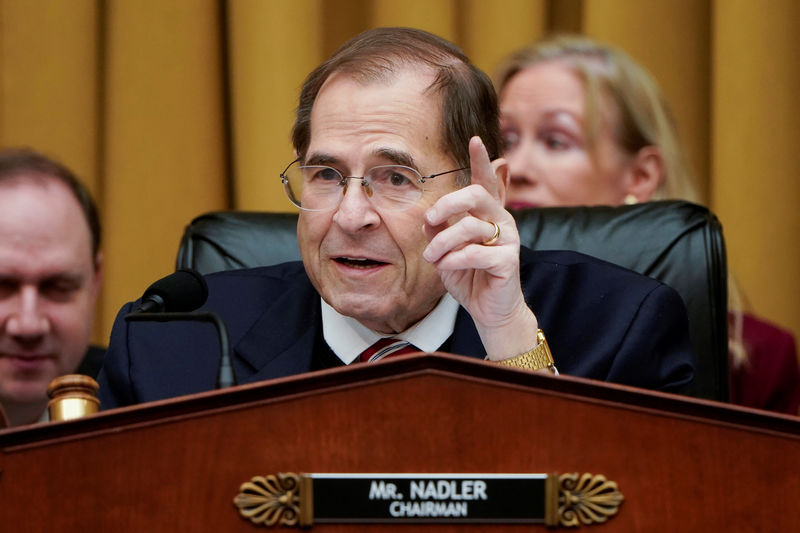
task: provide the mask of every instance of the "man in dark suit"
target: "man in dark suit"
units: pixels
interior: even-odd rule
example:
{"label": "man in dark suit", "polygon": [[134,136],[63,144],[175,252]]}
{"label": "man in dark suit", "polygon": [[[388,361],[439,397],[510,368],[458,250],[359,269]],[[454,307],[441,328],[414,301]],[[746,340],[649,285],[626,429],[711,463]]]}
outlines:
{"label": "man in dark suit", "polygon": [[100,226],[96,208],[88,191],[66,167],[38,153],[24,149],[0,150],[0,400],[11,426],[32,423],[42,418],[48,401],[46,390],[50,381],[59,375],[80,372],[96,376],[102,363],[102,350],[89,346],[95,306],[102,277],[102,257],[99,250]]}
{"label": "man in dark suit", "polygon": [[[369,356],[371,361],[408,344],[421,351],[446,351],[533,370],[554,371],[674,391],[691,380],[693,370],[685,308],[678,294],[660,283],[580,254],[521,250],[514,218],[503,208],[509,177],[507,163],[500,157],[497,100],[489,80],[453,44],[420,30],[386,28],[371,30],[352,39],[309,75],[302,89],[292,138],[297,159],[280,174],[289,198],[299,208],[298,239],[303,262],[208,276],[210,298],[204,307],[219,314],[229,327],[236,377],[243,383],[358,362],[375,342],[389,337],[390,345]],[[136,307],[128,304],[117,318],[100,383],[103,408],[206,390],[214,386],[218,355],[215,341],[202,326],[183,323],[126,323],[122,317]]]}

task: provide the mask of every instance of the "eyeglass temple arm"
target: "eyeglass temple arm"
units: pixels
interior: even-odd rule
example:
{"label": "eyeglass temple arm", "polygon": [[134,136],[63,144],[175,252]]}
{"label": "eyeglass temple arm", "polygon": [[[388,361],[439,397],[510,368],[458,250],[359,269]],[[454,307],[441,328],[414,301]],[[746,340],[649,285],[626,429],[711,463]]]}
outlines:
{"label": "eyeglass temple arm", "polygon": [[459,168],[425,176],[421,176],[419,182],[421,183],[425,183],[425,180],[434,178],[443,175],[451,173],[470,169],[470,166]]}

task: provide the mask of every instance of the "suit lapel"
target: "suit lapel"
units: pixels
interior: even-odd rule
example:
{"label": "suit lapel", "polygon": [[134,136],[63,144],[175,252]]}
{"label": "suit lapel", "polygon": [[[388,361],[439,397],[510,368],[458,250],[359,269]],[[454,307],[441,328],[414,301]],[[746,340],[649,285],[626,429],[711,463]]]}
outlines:
{"label": "suit lapel", "polygon": [[302,373],[310,370],[315,340],[321,318],[319,297],[304,275],[299,279],[288,281],[289,287],[283,286],[281,291],[270,301],[261,314],[239,340],[234,342],[234,364],[238,384],[248,383]]}
{"label": "suit lapel", "polygon": [[455,354],[478,358],[484,358],[486,353],[479,335],[471,317],[464,307],[459,307],[454,328],[450,350]]}

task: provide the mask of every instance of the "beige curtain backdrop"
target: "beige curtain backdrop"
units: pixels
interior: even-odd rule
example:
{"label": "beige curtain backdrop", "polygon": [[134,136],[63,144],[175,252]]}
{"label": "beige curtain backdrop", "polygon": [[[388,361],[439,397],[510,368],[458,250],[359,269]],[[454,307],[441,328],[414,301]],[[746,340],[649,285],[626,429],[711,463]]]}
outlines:
{"label": "beige curtain backdrop", "polygon": [[573,31],[621,46],[658,78],[672,105],[704,199],[723,221],[731,270],[740,283],[752,311],[800,334],[800,126],[800,36],[792,26],[800,17],[800,4],[792,0],[724,0],[306,0],[0,0],[0,146],[31,146],[64,161],[86,181],[99,201],[105,230],[106,277],[95,338],[105,344],[117,309],[126,301],[136,298],[150,282],[172,271],[182,229],[194,216],[213,209],[290,210],[276,175],[293,157],[288,135],[302,77],[347,38],[369,27],[405,24],[435,32],[459,44],[487,72],[507,53],[552,31]]}

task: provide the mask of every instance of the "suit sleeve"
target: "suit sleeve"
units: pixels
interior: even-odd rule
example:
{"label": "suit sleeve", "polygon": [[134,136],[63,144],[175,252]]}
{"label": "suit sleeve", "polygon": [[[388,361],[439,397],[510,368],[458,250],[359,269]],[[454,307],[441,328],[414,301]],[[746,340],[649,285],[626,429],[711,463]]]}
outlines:
{"label": "suit sleeve", "polygon": [[130,353],[128,349],[128,324],[123,318],[134,310],[134,302],[124,305],[118,313],[113,326],[107,351],[105,357],[103,366],[98,376],[99,390],[98,396],[101,404],[101,409],[105,410],[137,403],[133,388],[130,372]]}
{"label": "suit sleeve", "polygon": [[640,387],[671,392],[680,392],[690,383],[694,376],[695,361],[691,346],[688,321],[684,303],[678,294],[668,286],[661,284],[649,293],[643,299],[626,332],[616,356],[609,370],[608,381],[624,383]]}

